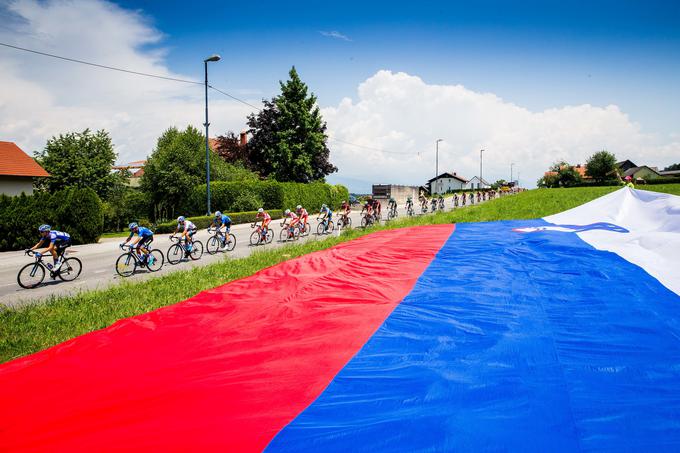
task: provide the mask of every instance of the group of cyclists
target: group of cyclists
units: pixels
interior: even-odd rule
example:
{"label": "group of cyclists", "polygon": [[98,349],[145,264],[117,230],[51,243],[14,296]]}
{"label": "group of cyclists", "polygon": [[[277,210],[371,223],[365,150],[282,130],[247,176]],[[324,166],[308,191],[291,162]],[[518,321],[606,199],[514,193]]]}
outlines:
{"label": "group of cyclists", "polygon": [[[34,246],[25,251],[39,257],[50,255],[53,260],[52,264],[46,264],[53,278],[57,275],[64,259],[64,252],[71,244],[71,238],[68,233],[51,229],[50,225],[44,224],[39,227],[40,240]],[[120,244],[121,248],[127,247],[135,251],[143,264],[153,265],[154,256],[148,252],[154,237],[154,231],[133,221],[129,226],[129,236]],[[293,236],[297,228],[302,235],[307,234],[309,213],[302,205],[297,205],[294,211],[289,209],[284,210],[284,220],[282,224]],[[184,216],[178,216],[175,231],[170,235],[171,239],[177,237],[184,242],[187,253],[192,253],[193,239],[198,230],[195,224]],[[217,210],[208,229],[214,229],[221,239],[223,247],[232,240],[233,236],[229,234],[232,226],[231,218]],[[496,198],[500,194],[493,190],[471,193],[453,194],[453,207],[464,206]],[[363,227],[381,221],[382,211],[381,201],[370,196],[365,202],[361,211]],[[257,226],[261,234],[266,238],[269,232],[272,216],[263,208],[259,208],[253,226]],[[317,217],[320,222],[320,233],[327,232],[332,227],[333,211],[328,205],[323,204]],[[440,196],[429,199],[420,194],[419,201],[423,212],[427,212],[429,203],[432,211],[444,209],[444,198]],[[351,226],[351,204],[344,200],[338,212],[338,227]],[[397,217],[397,201],[391,197],[388,202],[388,219]],[[415,215],[412,196],[407,198],[406,211],[409,216]]]}

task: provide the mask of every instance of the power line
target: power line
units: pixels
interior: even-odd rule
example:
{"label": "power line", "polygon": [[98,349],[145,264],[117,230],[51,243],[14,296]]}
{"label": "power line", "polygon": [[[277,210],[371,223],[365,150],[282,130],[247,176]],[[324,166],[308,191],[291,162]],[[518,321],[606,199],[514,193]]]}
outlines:
{"label": "power line", "polygon": [[[197,81],[164,76],[105,65],[86,61],[35,50],[0,42],[0,46],[61,60],[114,71],[135,75],[165,80],[196,85],[204,85],[204,82]],[[407,153],[391,151],[358,144],[332,137],[329,137],[329,139],[352,146],[385,153],[390,154],[403,155],[407,155],[412,153]],[[211,85],[208,85],[209,88],[225,96],[252,108],[260,112],[261,108]]]}
{"label": "power line", "polygon": [[49,57],[62,60],[86,65],[120,72],[166,80],[191,84],[203,85],[203,83],[201,82],[152,74],[136,71],[99,64],[86,61],[57,55],[16,46],[0,42],[0,45],[6,47],[31,53]]}

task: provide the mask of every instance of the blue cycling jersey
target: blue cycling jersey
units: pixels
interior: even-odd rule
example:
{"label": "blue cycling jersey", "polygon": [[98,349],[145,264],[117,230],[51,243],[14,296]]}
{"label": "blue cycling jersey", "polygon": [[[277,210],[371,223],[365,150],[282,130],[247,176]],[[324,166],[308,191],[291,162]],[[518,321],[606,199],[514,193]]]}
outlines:
{"label": "blue cycling jersey", "polygon": [[[153,232],[149,229],[145,227],[139,227],[138,230],[137,235],[141,237],[141,238],[145,238],[153,236]],[[129,237],[131,238],[136,233],[131,232]]]}
{"label": "blue cycling jersey", "polygon": [[232,222],[229,216],[225,215],[221,215],[223,216],[216,218],[215,222],[220,225],[231,224]]}
{"label": "blue cycling jersey", "polygon": [[333,216],[332,215],[332,210],[328,207],[321,209],[320,214],[324,214],[324,213],[329,217]]}
{"label": "blue cycling jersey", "polygon": [[55,243],[58,241],[64,242],[69,241],[71,239],[69,234],[64,232],[56,231],[50,231],[49,238],[50,243]]}

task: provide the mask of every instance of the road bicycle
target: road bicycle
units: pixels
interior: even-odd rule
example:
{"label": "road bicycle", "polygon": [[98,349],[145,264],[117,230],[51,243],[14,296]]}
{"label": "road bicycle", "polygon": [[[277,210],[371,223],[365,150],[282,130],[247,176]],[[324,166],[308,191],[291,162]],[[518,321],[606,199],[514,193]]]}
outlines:
{"label": "road bicycle", "polygon": [[443,198],[439,198],[438,205],[439,203],[439,210],[444,210],[445,206],[444,202],[444,198],[442,197]]}
{"label": "road bicycle", "polygon": [[334,222],[331,220],[327,218],[322,219],[318,218],[317,219],[318,223],[317,228],[317,234],[319,235],[332,233],[334,229]]}
{"label": "road bicycle", "polygon": [[352,221],[351,216],[350,218],[348,214],[341,214],[338,219],[337,223],[338,229],[351,228],[352,224]]}
{"label": "road bicycle", "polygon": [[273,238],[273,232],[271,228],[267,228],[266,234],[260,225],[251,224],[251,228],[257,229],[250,235],[250,245],[254,246],[267,244],[272,242]]}
{"label": "road bicycle", "polygon": [[427,201],[423,201],[421,204],[421,210],[422,214],[426,214],[428,211],[428,203]]}
{"label": "road bicycle", "polygon": [[280,242],[285,242],[291,240],[296,240],[300,237],[301,233],[301,228],[299,222],[296,226],[292,227],[288,225],[284,222],[279,225],[283,228],[280,233]]}
{"label": "road bicycle", "polygon": [[139,253],[135,250],[136,244],[120,244],[120,248],[127,251],[120,255],[116,261],[116,272],[122,277],[128,277],[136,273],[138,268],[145,268],[152,272],[156,272],[161,269],[164,263],[164,254],[158,249],[151,250],[147,253]]}
{"label": "road bicycle", "polygon": [[368,227],[372,226],[375,221],[374,215],[366,213],[362,218],[361,222],[361,226],[364,228],[368,228]]}
{"label": "road bicycle", "polygon": [[77,258],[73,257],[65,258],[63,252],[58,255],[58,259],[62,260],[61,266],[55,271],[51,263],[43,263],[43,254],[30,250],[26,250],[26,255],[35,257],[35,261],[24,266],[20,270],[17,276],[17,282],[22,288],[29,289],[35,288],[42,283],[48,272],[52,279],[59,278],[63,281],[73,281],[79,276],[82,270],[82,262]]}
{"label": "road bicycle", "polygon": [[309,235],[311,231],[311,227],[309,223],[307,222],[306,221],[304,225],[300,222],[296,226],[299,231],[299,236],[301,237],[305,237]]}
{"label": "road bicycle", "polygon": [[198,240],[193,240],[190,245],[180,237],[170,236],[170,240],[176,243],[170,246],[167,252],[167,258],[169,263],[174,265],[180,263],[183,259],[188,258],[194,261],[200,259],[203,253],[203,244]]}
{"label": "road bicycle", "polygon": [[215,232],[206,242],[206,250],[208,254],[212,255],[220,251],[230,251],[234,250],[236,243],[236,236],[230,232],[223,232],[218,228],[212,229],[208,228],[208,233]]}

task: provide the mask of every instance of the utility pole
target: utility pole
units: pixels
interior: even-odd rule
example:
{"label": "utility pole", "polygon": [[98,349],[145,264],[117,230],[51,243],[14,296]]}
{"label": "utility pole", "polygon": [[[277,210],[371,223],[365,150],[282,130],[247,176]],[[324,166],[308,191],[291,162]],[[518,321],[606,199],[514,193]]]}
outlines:
{"label": "utility pole", "polygon": [[[436,167],[435,180],[435,184],[439,183],[438,182],[437,178],[439,174],[438,173],[438,154],[439,142],[443,141],[443,139],[437,139],[436,142]],[[432,190],[432,194],[430,195],[434,195],[435,190]]]}
{"label": "utility pole", "polygon": [[207,202],[207,215],[211,216],[211,203],[210,180],[210,167],[209,134],[208,104],[208,62],[215,62],[220,60],[220,55],[213,55],[204,60],[205,78],[205,135],[206,163],[206,180]]}
{"label": "utility pole", "polygon": [[483,152],[486,150],[482,149],[480,151],[480,173],[479,171],[480,186],[481,188],[482,180],[482,168]]}
{"label": "utility pole", "polygon": [[508,182],[512,183],[513,181],[513,168],[515,164],[516,163],[511,163],[510,166],[510,181]]}

